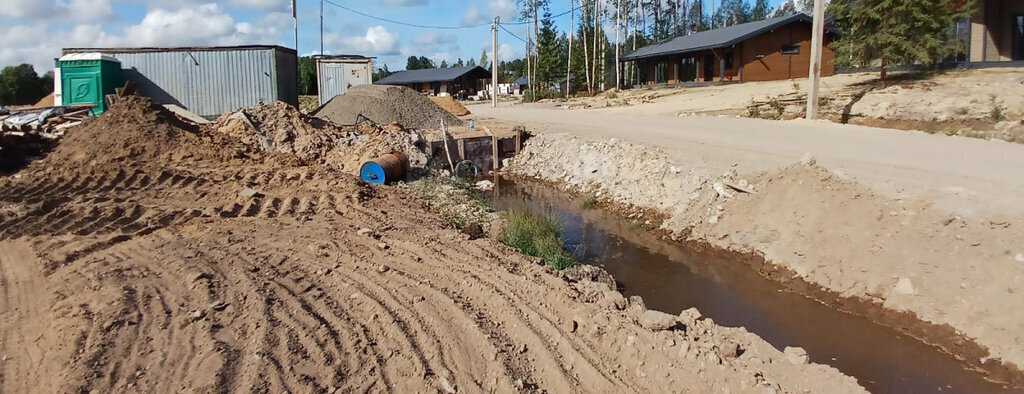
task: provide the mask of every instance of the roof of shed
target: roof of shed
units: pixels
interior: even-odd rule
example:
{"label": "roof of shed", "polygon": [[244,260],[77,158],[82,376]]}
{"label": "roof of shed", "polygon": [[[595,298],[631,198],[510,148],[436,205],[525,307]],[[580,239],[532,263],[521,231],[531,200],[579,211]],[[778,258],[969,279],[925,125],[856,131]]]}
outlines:
{"label": "roof of shed", "polygon": [[284,47],[275,45],[240,45],[238,46],[191,46],[169,47],[124,47],[94,48],[63,48],[62,52],[65,55],[75,53],[92,52],[112,54],[113,53],[137,53],[160,52],[183,52],[216,51],[248,50],[271,49],[288,53],[297,53],[294,49]]}
{"label": "roof of shed", "polygon": [[627,61],[653,57],[674,54],[687,53],[716,48],[728,47],[743,41],[786,25],[798,22],[813,22],[813,18],[804,12],[792,15],[779,17],[700,32],[667,40],[640,48],[622,57],[622,61]]}
{"label": "roof of shed", "polygon": [[434,82],[452,81],[466,75],[471,74],[480,78],[490,78],[491,72],[479,66],[442,68],[411,70],[398,72],[373,83],[376,84],[404,84]]}

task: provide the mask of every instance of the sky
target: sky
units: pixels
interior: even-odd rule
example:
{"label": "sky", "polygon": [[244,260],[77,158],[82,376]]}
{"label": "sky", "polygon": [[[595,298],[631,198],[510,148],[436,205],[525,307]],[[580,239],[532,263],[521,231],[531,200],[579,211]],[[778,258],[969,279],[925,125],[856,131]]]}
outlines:
{"label": "sky", "polygon": [[[4,40],[0,52],[0,66],[30,63],[40,73],[53,68],[53,59],[60,56],[61,48],[74,47],[202,46],[209,45],[282,45],[290,48],[294,46],[294,27],[289,0],[231,0],[215,2],[207,0],[5,0],[0,10],[0,36]],[[376,57],[375,66],[387,65],[391,71],[404,69],[408,56],[426,56],[439,64],[444,59],[451,65],[459,59],[479,58],[485,49],[492,60],[490,22],[496,15],[504,22],[514,22],[518,19],[514,0],[328,0],[324,5],[324,54],[355,54]],[[298,33],[298,51],[300,55],[320,54],[320,0],[297,0]],[[503,30],[499,30],[499,53],[501,60],[521,58],[525,52],[525,44]],[[459,28],[455,29],[418,28],[371,18],[339,7],[335,4],[372,16],[412,24]],[[552,15],[567,11],[579,0],[551,0]],[[508,29],[520,37],[526,37],[526,27],[522,25],[505,25]],[[556,26],[563,31],[568,30],[570,17],[566,15],[557,19]],[[771,0],[773,7],[785,0]],[[710,10],[710,0],[704,0]]]}

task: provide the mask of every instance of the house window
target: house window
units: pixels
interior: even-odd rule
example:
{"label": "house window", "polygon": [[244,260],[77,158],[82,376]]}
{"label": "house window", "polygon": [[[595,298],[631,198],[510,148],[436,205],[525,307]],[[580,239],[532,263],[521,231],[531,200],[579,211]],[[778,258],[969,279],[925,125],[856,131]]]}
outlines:
{"label": "house window", "polygon": [[660,84],[667,83],[668,79],[668,65],[667,61],[660,61],[655,64],[655,83]]}
{"label": "house window", "polygon": [[800,46],[798,45],[782,45],[781,48],[781,54],[786,55],[798,55],[800,52]]}
{"label": "house window", "polygon": [[730,53],[725,55],[723,59],[724,61],[724,68],[728,70],[732,69],[733,67],[733,54]]}

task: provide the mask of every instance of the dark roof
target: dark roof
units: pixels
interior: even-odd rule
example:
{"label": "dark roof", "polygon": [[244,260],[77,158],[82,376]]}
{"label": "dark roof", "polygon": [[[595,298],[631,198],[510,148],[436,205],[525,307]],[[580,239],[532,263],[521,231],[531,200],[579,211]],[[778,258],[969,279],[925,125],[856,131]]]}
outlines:
{"label": "dark roof", "polygon": [[519,85],[527,85],[529,84],[529,80],[526,76],[522,76],[520,77],[514,81],[514,84]]}
{"label": "dark roof", "polygon": [[431,69],[409,70],[396,73],[377,81],[373,84],[403,84],[452,81],[466,75],[468,75],[479,78],[491,78],[491,72],[479,66],[471,66],[469,67],[435,68]]}
{"label": "dark roof", "polygon": [[181,47],[134,47],[112,48],[63,48],[63,54],[94,52],[101,53],[135,53],[158,52],[187,52],[210,51],[250,50],[259,49],[272,49],[289,53],[297,53],[294,49],[273,45],[244,45],[240,46],[195,46],[189,47],[185,46]]}
{"label": "dark roof", "polygon": [[812,16],[804,13],[791,15],[735,25],[723,28],[700,32],[667,40],[640,48],[622,57],[621,60],[628,61],[665,55],[687,53],[710,49],[728,47],[748,39],[787,25],[798,22],[813,22]]}

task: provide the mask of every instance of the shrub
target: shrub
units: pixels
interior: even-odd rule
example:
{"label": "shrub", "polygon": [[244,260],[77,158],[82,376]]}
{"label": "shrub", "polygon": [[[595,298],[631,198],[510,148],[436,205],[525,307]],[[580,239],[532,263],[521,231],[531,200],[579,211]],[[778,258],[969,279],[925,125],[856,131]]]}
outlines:
{"label": "shrub", "polygon": [[990,116],[993,121],[1000,122],[1005,121],[1007,117],[1005,113],[1006,109],[1001,103],[999,103],[995,97],[992,97],[992,109],[990,113]]}
{"label": "shrub", "polygon": [[570,252],[565,250],[561,235],[562,230],[552,218],[524,211],[510,211],[507,215],[507,226],[499,241],[516,249],[527,255],[544,259],[549,266],[556,270],[563,270],[571,267],[577,263]]}
{"label": "shrub", "polygon": [[585,197],[582,202],[583,207],[587,209],[590,209],[595,208],[598,202],[598,198],[594,195],[592,194]]}
{"label": "shrub", "polygon": [[776,119],[782,119],[786,108],[784,104],[777,98],[771,98],[770,103],[770,107],[777,112]]}

